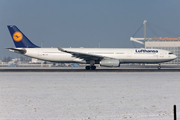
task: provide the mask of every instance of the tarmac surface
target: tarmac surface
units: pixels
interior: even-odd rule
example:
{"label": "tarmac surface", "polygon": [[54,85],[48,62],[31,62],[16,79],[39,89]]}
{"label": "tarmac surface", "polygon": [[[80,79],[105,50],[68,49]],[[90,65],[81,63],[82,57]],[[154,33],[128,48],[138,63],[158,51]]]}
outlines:
{"label": "tarmac surface", "polygon": [[33,68],[29,67],[22,67],[18,68],[18,67],[11,68],[7,67],[2,67],[4,68],[0,68],[0,72],[180,72],[180,68],[163,68],[159,70],[156,68],[120,68],[122,69],[116,68],[98,68],[95,70],[86,70],[82,67],[64,67],[56,68],[52,68],[44,67],[46,68],[38,67],[37,68],[31,67]]}

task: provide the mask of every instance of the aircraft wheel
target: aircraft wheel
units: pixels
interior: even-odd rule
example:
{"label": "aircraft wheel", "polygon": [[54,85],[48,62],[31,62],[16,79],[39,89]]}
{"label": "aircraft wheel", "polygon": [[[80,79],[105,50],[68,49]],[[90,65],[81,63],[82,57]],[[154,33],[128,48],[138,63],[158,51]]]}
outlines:
{"label": "aircraft wheel", "polygon": [[159,71],[161,68],[161,66],[160,66],[157,67]]}
{"label": "aircraft wheel", "polygon": [[96,66],[91,66],[91,69],[94,70],[96,69]]}
{"label": "aircraft wheel", "polygon": [[86,70],[90,70],[90,66],[86,66],[86,68],[85,66]]}

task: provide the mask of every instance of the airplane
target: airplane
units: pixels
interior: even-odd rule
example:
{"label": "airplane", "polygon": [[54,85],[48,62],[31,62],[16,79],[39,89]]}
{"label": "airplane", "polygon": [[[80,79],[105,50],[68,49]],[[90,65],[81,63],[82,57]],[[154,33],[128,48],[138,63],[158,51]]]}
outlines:
{"label": "airplane", "polygon": [[9,25],[6,27],[8,27],[10,34],[16,47],[14,48],[6,48],[10,51],[24,55],[30,57],[45,61],[64,63],[71,63],[90,64],[84,68],[87,70],[95,70],[96,68],[95,64],[100,64],[100,66],[107,67],[120,67],[120,64],[133,63],[150,63],[154,64],[157,63],[159,64],[158,69],[161,69],[160,64],[160,63],[167,62],[173,60],[177,58],[178,57],[171,52],[166,50],[156,49],[149,49],[141,48],[137,49],[131,48],[63,48],[59,47],[55,48],[42,48],[32,43],[15,25]]}

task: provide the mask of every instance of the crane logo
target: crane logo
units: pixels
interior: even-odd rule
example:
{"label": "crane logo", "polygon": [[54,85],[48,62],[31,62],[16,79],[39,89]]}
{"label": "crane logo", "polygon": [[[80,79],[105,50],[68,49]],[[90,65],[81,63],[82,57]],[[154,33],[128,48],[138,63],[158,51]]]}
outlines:
{"label": "crane logo", "polygon": [[14,41],[18,42],[22,40],[23,36],[21,32],[15,32],[13,35],[13,37]]}

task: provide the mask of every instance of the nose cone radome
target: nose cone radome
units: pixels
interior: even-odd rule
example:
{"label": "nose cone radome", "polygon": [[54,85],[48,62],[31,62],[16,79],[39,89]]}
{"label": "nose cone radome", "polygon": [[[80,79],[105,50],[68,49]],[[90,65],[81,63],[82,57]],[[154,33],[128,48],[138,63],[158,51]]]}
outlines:
{"label": "nose cone radome", "polygon": [[173,55],[172,58],[175,59],[178,57],[175,55]]}

